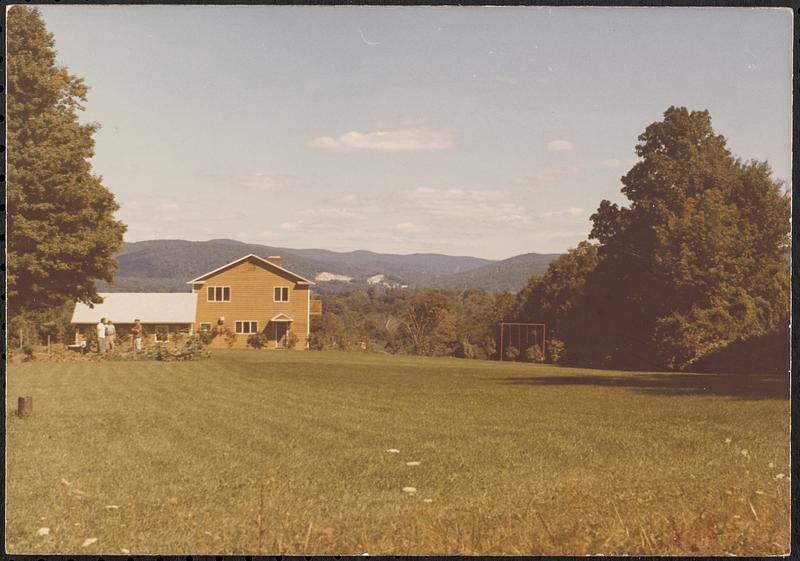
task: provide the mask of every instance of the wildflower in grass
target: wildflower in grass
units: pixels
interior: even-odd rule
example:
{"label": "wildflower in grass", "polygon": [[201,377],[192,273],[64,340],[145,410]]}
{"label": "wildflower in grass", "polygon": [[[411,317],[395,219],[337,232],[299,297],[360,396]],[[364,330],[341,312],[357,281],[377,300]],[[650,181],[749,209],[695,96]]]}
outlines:
{"label": "wildflower in grass", "polygon": [[37,535],[40,536],[45,536],[49,535],[50,531],[50,529],[46,527],[42,527],[37,530]]}
{"label": "wildflower in grass", "polygon": [[408,466],[418,466],[422,463],[418,461],[410,461],[405,463]]}
{"label": "wildflower in grass", "polygon": [[71,486],[71,483],[65,479],[63,477],[60,482],[66,486]]}
{"label": "wildflower in grass", "polygon": [[768,466],[771,468],[774,468],[774,464],[773,462],[769,462]]}
{"label": "wildflower in grass", "polygon": [[129,550],[125,548],[121,548],[120,551],[121,553],[126,554],[130,554],[130,550]]}
{"label": "wildflower in grass", "polygon": [[106,505],[105,508],[108,509],[119,509],[119,506],[117,505],[113,505],[114,504],[110,505]]}
{"label": "wildflower in grass", "polygon": [[82,547],[87,547],[91,545],[92,545],[98,541],[98,538],[93,538],[88,538],[83,542]]}
{"label": "wildflower in grass", "polygon": [[409,487],[403,487],[402,491],[409,494],[413,494],[417,492],[417,489],[414,487],[407,486]]}
{"label": "wildflower in grass", "polygon": [[400,452],[400,450],[393,448],[391,448],[386,450],[387,453],[393,453],[395,454]]}
{"label": "wildflower in grass", "polygon": [[779,480],[785,478],[785,474],[781,473],[780,473],[775,476],[776,481],[777,480]]}
{"label": "wildflower in grass", "polygon": [[749,457],[749,453],[748,450],[744,449],[742,449],[740,453],[744,456],[747,457]]}
{"label": "wildflower in grass", "polygon": [[731,438],[726,438],[725,441],[726,444],[730,444],[732,442]]}
{"label": "wildflower in grass", "polygon": [[433,499],[429,498],[425,498],[427,499],[423,499],[423,502],[428,503],[432,503],[433,501]]}

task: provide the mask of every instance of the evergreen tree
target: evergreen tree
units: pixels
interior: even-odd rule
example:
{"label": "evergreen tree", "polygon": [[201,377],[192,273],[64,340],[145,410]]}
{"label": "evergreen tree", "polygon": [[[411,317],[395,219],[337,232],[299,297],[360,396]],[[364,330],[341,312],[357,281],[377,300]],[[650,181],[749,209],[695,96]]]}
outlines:
{"label": "evergreen tree", "polygon": [[113,256],[120,249],[125,226],[114,218],[114,212],[119,208],[112,194],[101,184],[101,178],[92,173],[90,159],[94,153],[93,135],[98,129],[98,124],[80,124],[77,113],[83,110],[81,103],[86,101],[87,88],[81,79],[70,74],[66,68],[57,65],[53,36],[47,31],[38,10],[13,5],[7,12],[8,140],[8,243],[7,247],[9,316],[16,320],[57,307],[72,299],[92,304],[99,301],[95,285],[97,279],[111,282],[117,263]]}

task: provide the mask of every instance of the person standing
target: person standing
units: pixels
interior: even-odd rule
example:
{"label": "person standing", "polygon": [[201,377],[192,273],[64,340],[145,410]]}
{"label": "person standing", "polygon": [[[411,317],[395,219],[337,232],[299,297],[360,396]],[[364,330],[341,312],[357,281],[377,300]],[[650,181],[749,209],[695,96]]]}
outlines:
{"label": "person standing", "polygon": [[115,327],[109,318],[106,322],[106,331],[105,329],[106,337],[106,342],[107,348],[109,352],[113,352],[115,348],[115,339],[116,331]]}
{"label": "person standing", "polygon": [[134,325],[131,331],[133,337],[134,351],[138,352],[142,350],[142,341],[143,329],[139,319],[135,319]]}
{"label": "person standing", "polygon": [[98,343],[98,354],[102,355],[106,353],[107,348],[106,343],[106,329],[105,318],[101,318],[100,322],[96,326],[97,335]]}

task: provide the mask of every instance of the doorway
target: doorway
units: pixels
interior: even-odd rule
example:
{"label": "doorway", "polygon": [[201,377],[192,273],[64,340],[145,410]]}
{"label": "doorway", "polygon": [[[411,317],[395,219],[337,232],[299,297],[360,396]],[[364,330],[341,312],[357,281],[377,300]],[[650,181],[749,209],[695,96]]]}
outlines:
{"label": "doorway", "polygon": [[280,348],[284,348],[287,346],[288,322],[275,322],[276,338],[276,347]]}

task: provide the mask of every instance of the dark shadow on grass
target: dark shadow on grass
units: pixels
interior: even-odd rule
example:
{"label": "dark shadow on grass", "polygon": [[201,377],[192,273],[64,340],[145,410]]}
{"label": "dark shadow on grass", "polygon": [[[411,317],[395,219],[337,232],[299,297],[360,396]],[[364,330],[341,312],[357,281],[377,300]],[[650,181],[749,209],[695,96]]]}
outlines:
{"label": "dark shadow on grass", "polygon": [[505,384],[540,386],[590,386],[627,388],[650,395],[671,396],[721,396],[749,400],[772,399],[788,399],[789,395],[790,380],[788,375],[726,374],[649,374],[644,373],[625,376],[577,375],[561,376],[547,375],[524,377],[512,377],[500,379]]}

